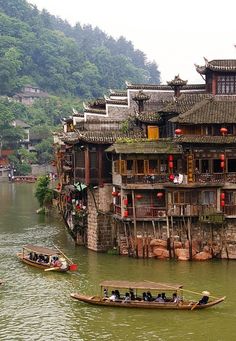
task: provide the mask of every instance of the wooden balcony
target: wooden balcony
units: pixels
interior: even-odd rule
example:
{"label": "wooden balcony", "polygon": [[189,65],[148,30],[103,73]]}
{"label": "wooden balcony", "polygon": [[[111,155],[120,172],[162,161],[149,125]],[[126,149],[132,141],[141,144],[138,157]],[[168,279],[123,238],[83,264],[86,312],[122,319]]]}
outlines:
{"label": "wooden balcony", "polygon": [[[140,206],[135,208],[135,215],[137,219],[148,219],[162,218],[166,217],[166,208],[163,208],[155,206]],[[121,216],[122,212],[121,211],[121,206],[118,205],[114,205],[114,213],[119,216]],[[128,213],[128,216],[125,218],[133,218],[133,207],[129,206],[127,209]]]}

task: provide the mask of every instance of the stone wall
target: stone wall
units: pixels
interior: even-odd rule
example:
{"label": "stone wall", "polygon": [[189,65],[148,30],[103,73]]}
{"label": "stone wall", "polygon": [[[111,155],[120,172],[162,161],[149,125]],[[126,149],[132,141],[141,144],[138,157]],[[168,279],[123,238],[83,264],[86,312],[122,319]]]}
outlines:
{"label": "stone wall", "polygon": [[113,241],[112,222],[110,208],[111,208],[112,198],[111,194],[112,192],[112,185],[104,185],[104,187],[99,187],[95,189],[88,189],[88,218],[87,241],[87,247],[92,250],[97,251],[106,251],[113,247]]}

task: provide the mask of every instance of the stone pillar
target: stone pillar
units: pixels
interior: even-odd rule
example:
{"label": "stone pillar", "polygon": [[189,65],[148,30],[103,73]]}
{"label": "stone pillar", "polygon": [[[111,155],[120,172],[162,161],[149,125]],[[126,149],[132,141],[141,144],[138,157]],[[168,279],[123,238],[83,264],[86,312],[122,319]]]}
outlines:
{"label": "stone pillar", "polygon": [[88,189],[88,218],[87,241],[87,247],[92,250],[104,252],[113,247],[113,243],[112,222],[110,209],[112,202],[112,184],[105,184],[104,186],[92,189]]}

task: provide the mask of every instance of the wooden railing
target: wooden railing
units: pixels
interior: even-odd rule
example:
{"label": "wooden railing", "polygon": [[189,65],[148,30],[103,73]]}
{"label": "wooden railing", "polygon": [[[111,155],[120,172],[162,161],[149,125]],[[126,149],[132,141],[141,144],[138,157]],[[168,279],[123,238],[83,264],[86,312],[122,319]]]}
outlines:
{"label": "wooden railing", "polygon": [[[165,217],[166,215],[166,208],[164,208],[153,206],[139,206],[135,208],[135,212],[136,218],[152,218]],[[117,205],[114,205],[114,213],[118,215],[121,215],[121,206]],[[131,206],[129,206],[126,211],[128,211],[128,218],[132,218],[133,216],[133,207]]]}

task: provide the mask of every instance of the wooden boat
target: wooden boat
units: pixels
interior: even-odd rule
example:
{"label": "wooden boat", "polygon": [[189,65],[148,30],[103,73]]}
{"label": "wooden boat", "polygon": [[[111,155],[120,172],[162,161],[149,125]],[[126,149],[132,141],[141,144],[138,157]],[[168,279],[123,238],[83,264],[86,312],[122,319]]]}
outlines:
{"label": "wooden boat", "polygon": [[[176,284],[160,283],[146,281],[142,282],[116,281],[107,281],[100,282],[101,290],[101,296],[88,296],[77,293],[72,293],[71,297],[77,300],[95,305],[103,306],[133,308],[160,309],[190,310],[197,309],[205,309],[211,307],[224,301],[225,297],[217,298],[212,296],[207,292],[202,292],[209,295],[209,301],[205,304],[199,304],[199,301],[186,300],[183,296],[183,291],[202,296],[202,293],[198,293],[188,290],[183,289],[183,285]],[[174,302],[169,299],[161,303],[154,300],[148,301],[144,301],[142,298],[142,291],[151,292],[153,296],[162,293],[168,293],[172,296],[173,292],[178,298],[177,302]],[[104,297],[103,293],[112,290],[123,290],[134,293],[134,299],[126,301],[121,294],[120,299],[111,300],[107,297]]]}
{"label": "wooden boat", "polygon": [[64,253],[56,247],[53,249],[29,244],[22,247],[22,252],[17,253],[17,257],[23,262],[27,264],[41,269],[45,271],[53,271],[62,272],[73,271],[77,270],[77,265],[72,262],[68,257],[66,257]]}

